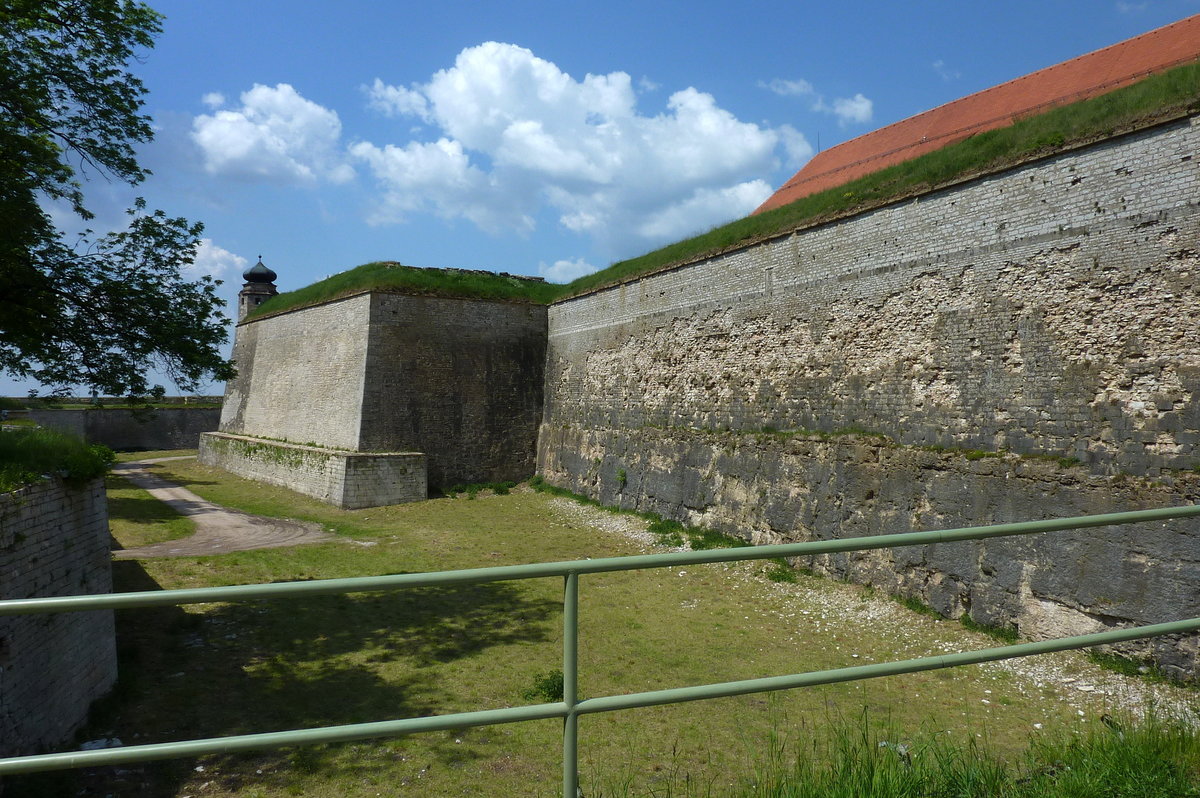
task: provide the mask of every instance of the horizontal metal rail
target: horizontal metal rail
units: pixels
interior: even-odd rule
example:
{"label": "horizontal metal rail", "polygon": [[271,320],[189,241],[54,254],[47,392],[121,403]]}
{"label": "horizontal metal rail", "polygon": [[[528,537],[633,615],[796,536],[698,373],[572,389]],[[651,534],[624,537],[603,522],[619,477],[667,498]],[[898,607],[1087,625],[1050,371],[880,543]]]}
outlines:
{"label": "horizontal metal rail", "polygon": [[292,746],[401,736],[415,733],[557,718],[564,721],[563,795],[577,794],[577,720],[582,715],[883,677],[1154,637],[1200,631],[1200,618],[960,653],[820,671],[579,700],[577,696],[578,576],[583,574],[808,555],[962,541],[1200,516],[1199,505],[967,528],[776,545],[384,576],[224,587],[0,601],[0,616],[311,596],[564,576],[564,701],[554,703],[425,717],[115,748],[0,759],[0,775],[120,764]]}
{"label": "horizontal metal rail", "polygon": [[217,587],[21,599],[0,601],[0,616],[11,615],[116,609],[383,591],[458,584],[470,584],[669,567],[855,551],[984,539],[1200,516],[1200,505],[1184,506],[1066,518],[909,533],[844,538],[808,542],[541,563],[435,572]]}

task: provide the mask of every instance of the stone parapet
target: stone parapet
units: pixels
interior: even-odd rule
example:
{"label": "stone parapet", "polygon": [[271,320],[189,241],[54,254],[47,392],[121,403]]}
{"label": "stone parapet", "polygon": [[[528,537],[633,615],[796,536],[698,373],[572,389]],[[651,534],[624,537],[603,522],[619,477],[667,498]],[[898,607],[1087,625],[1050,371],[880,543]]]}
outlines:
{"label": "stone parapet", "polygon": [[421,500],[427,498],[426,455],[418,452],[358,452],[297,444],[224,433],[205,433],[200,440],[199,460],[204,464],[221,468],[237,475],[288,488],[344,509],[356,509]]}

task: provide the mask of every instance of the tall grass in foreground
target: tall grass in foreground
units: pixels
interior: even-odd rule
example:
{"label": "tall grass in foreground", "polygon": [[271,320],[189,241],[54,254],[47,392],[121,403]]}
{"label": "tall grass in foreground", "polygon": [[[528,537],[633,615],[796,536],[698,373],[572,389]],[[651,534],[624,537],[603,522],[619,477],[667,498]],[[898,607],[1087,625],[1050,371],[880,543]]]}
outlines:
{"label": "tall grass in foreground", "polygon": [[0,492],[14,490],[45,475],[61,476],[69,481],[84,481],[105,474],[115,455],[105,446],[89,445],[77,436],[47,428],[35,428],[0,432]]}
{"label": "tall grass in foreground", "polygon": [[[656,796],[724,796],[738,798],[1182,798],[1200,795],[1200,741],[1195,728],[1181,722],[1165,721],[1151,714],[1137,722],[1119,723],[1105,717],[1105,724],[1079,734],[1060,732],[1034,737],[1023,759],[1011,763],[998,757],[982,739],[953,740],[947,733],[928,731],[912,736],[895,727],[879,729],[862,719],[858,724],[838,720],[818,728],[800,726],[786,741],[775,735],[746,785],[721,791],[698,786],[685,776],[652,793]],[[623,786],[602,795],[632,795]]]}

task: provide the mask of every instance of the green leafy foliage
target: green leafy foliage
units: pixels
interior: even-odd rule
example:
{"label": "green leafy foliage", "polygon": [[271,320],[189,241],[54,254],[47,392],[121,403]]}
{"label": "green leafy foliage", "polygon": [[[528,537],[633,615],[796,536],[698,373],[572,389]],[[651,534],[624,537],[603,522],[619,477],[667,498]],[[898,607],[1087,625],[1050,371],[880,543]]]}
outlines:
{"label": "green leafy foliage", "polygon": [[522,698],[527,701],[559,702],[563,700],[564,692],[564,673],[560,670],[552,670],[547,672],[536,675],[532,686],[522,692]]}
{"label": "green leafy foliage", "polygon": [[139,113],[145,88],[126,68],[139,49],[152,47],[161,16],[142,3],[125,0],[15,0],[0,7],[0,231],[0,370],[19,378],[31,378],[62,393],[75,383],[112,395],[159,396],[164,391],[149,384],[145,373],[156,366],[171,376],[184,391],[192,391],[207,375],[226,380],[234,372],[216,351],[225,338],[225,318],[211,278],[189,281],[180,270],[194,260],[202,227],[135,203],[127,229],[95,238],[89,233],[68,244],[41,206],[43,200],[65,200],[82,219],[89,219],[80,179],[99,173],[136,185],[148,173],[136,162],[135,146],[152,138],[150,118]]}
{"label": "green leafy foliage", "polygon": [[9,491],[42,478],[46,475],[62,477],[69,482],[78,483],[103,475],[114,460],[114,453],[105,446],[87,444],[79,437],[48,428],[36,428],[5,431],[0,434],[0,491]]}

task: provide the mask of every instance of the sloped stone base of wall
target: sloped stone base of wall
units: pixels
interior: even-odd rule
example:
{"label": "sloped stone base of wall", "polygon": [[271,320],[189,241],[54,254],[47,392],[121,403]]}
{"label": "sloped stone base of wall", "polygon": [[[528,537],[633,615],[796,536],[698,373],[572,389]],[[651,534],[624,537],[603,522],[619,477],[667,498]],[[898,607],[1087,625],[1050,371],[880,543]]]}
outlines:
{"label": "sloped stone base of wall", "polygon": [[[0,617],[0,758],[37,753],[64,743],[85,722],[91,703],[108,692],[118,676],[113,612],[101,611]],[[98,479],[81,488],[66,487],[60,480],[48,480],[0,495],[0,600],[112,592],[110,541],[103,479]]]}
{"label": "sloped stone base of wall", "polygon": [[216,432],[200,435],[199,462],[223,469],[240,476],[288,488],[344,509],[356,509],[427,499],[426,455],[422,453],[407,452],[365,453],[293,444]]}
{"label": "sloped stone base of wall", "polygon": [[[647,428],[628,430],[544,424],[540,438],[539,472],[547,481],[610,505],[650,512],[688,524],[717,529],[761,545],[972,526],[1189,504],[1200,500],[1200,473],[1180,471],[1154,479],[1097,475],[1047,459],[927,450],[864,436],[809,436]],[[949,618],[968,615],[980,624],[1015,628],[1027,639],[1046,639],[1200,616],[1200,525],[1193,519],[824,556],[800,563],[821,572],[921,600]],[[1197,635],[1124,643],[1117,652],[1139,659],[1152,659],[1176,679],[1200,678]]]}

